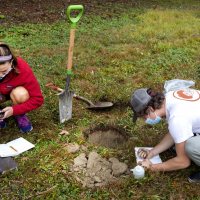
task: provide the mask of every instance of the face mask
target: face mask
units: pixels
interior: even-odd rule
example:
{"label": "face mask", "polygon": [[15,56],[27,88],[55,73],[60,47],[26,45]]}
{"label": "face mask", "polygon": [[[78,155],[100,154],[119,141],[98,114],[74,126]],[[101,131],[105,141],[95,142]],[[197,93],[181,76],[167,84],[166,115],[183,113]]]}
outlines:
{"label": "face mask", "polygon": [[13,68],[11,67],[6,73],[1,76],[0,77],[0,81],[1,81],[10,73]]}
{"label": "face mask", "polygon": [[158,123],[162,120],[162,118],[156,115],[156,114],[155,112],[156,118],[154,119],[152,119],[148,117],[145,122],[146,123],[152,125],[154,125]]}

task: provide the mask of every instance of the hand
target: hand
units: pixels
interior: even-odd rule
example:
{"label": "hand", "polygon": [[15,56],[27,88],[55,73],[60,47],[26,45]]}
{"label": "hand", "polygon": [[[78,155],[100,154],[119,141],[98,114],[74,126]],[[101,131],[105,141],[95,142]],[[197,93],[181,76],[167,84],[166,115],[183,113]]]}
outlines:
{"label": "hand", "polygon": [[2,112],[4,112],[4,114],[2,118],[0,119],[5,119],[13,115],[13,108],[11,107],[4,107],[6,108],[2,109]]}
{"label": "hand", "polygon": [[138,164],[145,168],[149,169],[150,168],[152,164],[150,160],[148,159],[144,159],[146,160],[140,161],[139,160]]}
{"label": "hand", "polygon": [[146,159],[150,151],[148,149],[140,148],[137,153],[140,158],[145,159]]}
{"label": "hand", "polygon": [[150,159],[156,155],[155,153],[154,155],[154,148],[150,150],[149,149],[147,157],[145,158]]}

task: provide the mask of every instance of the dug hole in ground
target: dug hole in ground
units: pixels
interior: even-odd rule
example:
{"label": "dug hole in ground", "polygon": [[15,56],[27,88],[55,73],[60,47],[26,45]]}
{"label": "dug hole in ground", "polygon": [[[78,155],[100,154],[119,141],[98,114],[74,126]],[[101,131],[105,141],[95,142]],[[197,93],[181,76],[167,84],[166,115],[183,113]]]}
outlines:
{"label": "dug hole in ground", "polygon": [[[104,158],[94,150],[90,151],[88,149],[86,146],[80,146],[77,144],[68,144],[67,149],[68,153],[76,153],[80,152],[78,156],[74,158],[73,163],[70,167],[70,171],[78,182],[82,184],[84,188],[85,187],[93,188],[94,187],[104,186],[111,183],[121,181],[124,177],[132,175],[129,166],[125,162],[121,162],[117,157]],[[94,145],[101,146],[108,148],[116,149],[124,147],[128,141],[129,137],[127,133],[114,127],[105,127],[103,128],[98,127],[89,130],[84,133],[85,137],[88,141],[90,143]]]}

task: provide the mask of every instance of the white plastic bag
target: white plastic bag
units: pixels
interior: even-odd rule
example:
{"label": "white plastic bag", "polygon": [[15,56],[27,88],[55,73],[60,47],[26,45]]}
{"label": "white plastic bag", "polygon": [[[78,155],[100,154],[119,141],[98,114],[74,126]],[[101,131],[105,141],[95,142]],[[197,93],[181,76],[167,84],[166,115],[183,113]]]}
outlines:
{"label": "white plastic bag", "polygon": [[195,85],[195,82],[191,80],[186,80],[176,79],[172,79],[174,80],[165,81],[164,88],[164,93],[166,93],[170,91],[176,91],[176,90],[188,88]]}

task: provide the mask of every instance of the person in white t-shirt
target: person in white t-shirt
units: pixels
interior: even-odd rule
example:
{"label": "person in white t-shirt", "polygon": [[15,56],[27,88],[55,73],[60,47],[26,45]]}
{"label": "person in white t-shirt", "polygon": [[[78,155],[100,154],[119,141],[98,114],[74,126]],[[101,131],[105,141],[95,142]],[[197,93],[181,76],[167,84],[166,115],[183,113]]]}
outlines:
{"label": "person in white t-shirt", "polygon": [[[168,126],[169,133],[166,134],[159,144],[156,145],[153,149],[149,151],[144,149],[139,149],[139,154],[142,158],[146,158],[140,164],[145,167],[153,171],[169,171],[183,169],[189,167],[192,160],[196,165],[200,166],[200,91],[192,89],[183,89],[175,91],[171,91],[165,94],[161,93],[154,92],[150,89],[145,88],[141,88],[134,91],[131,98],[131,106],[134,113],[134,120],[136,121],[137,117],[141,117],[144,118],[146,123],[152,125],[159,123],[162,119],[166,119]],[[152,164],[149,159],[173,146],[175,145],[177,155],[173,158],[166,161],[162,163],[156,164]],[[200,172],[192,175],[187,179],[191,182],[200,182]]]}

